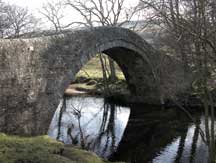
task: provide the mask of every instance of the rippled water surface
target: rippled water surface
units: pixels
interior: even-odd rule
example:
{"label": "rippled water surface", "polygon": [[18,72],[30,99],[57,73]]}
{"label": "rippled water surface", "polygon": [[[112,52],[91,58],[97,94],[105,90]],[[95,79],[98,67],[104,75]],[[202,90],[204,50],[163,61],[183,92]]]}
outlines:
{"label": "rippled water surface", "polygon": [[106,159],[113,161],[122,161],[134,163],[207,163],[208,155],[208,151],[206,145],[204,144],[198,131],[198,126],[204,130],[204,116],[200,113],[196,111],[191,111],[197,124],[191,123],[184,113],[180,109],[170,108],[169,109],[143,105],[137,105],[121,106],[111,102],[108,102],[102,98],[88,97],[72,97],[61,101],[50,126],[49,135],[62,141],[67,144],[73,144],[94,152]]}

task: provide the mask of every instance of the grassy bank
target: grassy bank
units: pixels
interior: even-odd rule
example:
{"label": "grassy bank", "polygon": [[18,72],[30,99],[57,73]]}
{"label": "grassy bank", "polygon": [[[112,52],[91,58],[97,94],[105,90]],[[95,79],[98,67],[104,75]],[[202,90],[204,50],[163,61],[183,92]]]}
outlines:
{"label": "grassy bank", "polygon": [[[97,56],[93,58],[80,70],[76,76],[75,82],[74,80],[72,84],[73,85],[70,85],[66,91],[66,95],[72,95],[77,93],[78,95],[83,94],[98,95],[103,96],[108,94],[106,93],[109,92],[109,96],[116,95],[121,95],[123,94],[128,96],[129,92],[125,78],[121,70],[117,64],[115,62],[116,76],[117,77],[116,81],[112,81],[108,80],[107,82],[108,86],[108,91],[107,90],[107,88],[105,91],[105,86],[103,78],[102,70],[101,65],[99,58],[99,56]],[[109,67],[107,64],[107,69],[109,69]]]}
{"label": "grassy bank", "polygon": [[55,140],[47,136],[27,137],[9,136],[5,134],[0,133],[0,163],[110,163],[107,161],[103,160],[100,158],[95,154],[91,152],[85,151],[75,147],[66,146],[62,143]]}
{"label": "grassy bank", "polygon": [[[96,79],[102,79],[103,77],[101,65],[100,60],[98,55],[95,55],[97,56],[93,58],[84,66],[83,67],[77,74],[76,77],[78,78],[82,77]],[[122,72],[119,66],[115,63],[116,75],[119,80],[125,80],[124,74]],[[108,60],[107,63],[107,68],[109,68],[108,64]],[[107,57],[106,55],[103,56]]]}

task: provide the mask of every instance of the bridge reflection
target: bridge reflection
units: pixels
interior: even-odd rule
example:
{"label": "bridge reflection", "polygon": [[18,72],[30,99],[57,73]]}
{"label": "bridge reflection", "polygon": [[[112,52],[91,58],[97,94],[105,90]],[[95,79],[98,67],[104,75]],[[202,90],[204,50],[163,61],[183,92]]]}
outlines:
{"label": "bridge reflection", "polygon": [[130,105],[126,107],[116,105],[111,102],[106,102],[103,98],[83,97],[64,98],[59,106],[54,117],[49,130],[49,135],[60,140],[67,144],[79,145],[82,148],[96,152],[99,155],[107,159],[114,161],[122,161],[134,163],[145,163],[149,162],[158,163],[194,163],[198,162],[207,163],[208,153],[207,149],[200,136],[198,131],[198,127],[204,128],[203,124],[204,121],[201,113],[192,114],[198,123],[194,124],[188,120],[186,115],[180,110],[174,108],[166,109],[154,106],[140,105]]}
{"label": "bridge reflection", "polygon": [[201,113],[193,113],[193,116],[197,123],[195,124],[190,122],[185,114],[180,110],[174,108],[166,109],[158,107],[153,106],[149,106],[131,105],[131,112],[128,123],[121,141],[116,151],[110,158],[110,160],[122,160],[127,162],[136,163],[176,163],[199,163],[197,162],[208,163],[208,151],[207,147],[204,143],[198,131],[198,127],[204,129],[204,118]]}

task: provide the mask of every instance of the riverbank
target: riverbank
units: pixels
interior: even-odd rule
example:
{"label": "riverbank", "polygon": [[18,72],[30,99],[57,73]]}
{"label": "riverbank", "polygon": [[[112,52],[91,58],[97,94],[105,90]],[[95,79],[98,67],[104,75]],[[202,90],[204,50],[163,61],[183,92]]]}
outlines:
{"label": "riverbank", "polygon": [[[109,94],[106,94],[106,90],[105,90],[103,81],[101,78],[97,79],[86,78],[82,77],[77,79],[67,88],[65,92],[65,96],[89,96],[100,97],[104,97],[108,100],[113,101],[117,103],[125,103],[129,104],[134,103],[145,103],[139,99],[134,98],[130,93],[125,80],[119,80],[119,79],[114,82],[109,82]],[[163,106],[167,107],[171,107],[182,106],[188,108],[203,108],[203,104],[202,97],[204,95],[194,92],[190,92],[183,94],[179,95],[173,100],[170,99],[165,101],[165,103]],[[212,89],[211,92],[214,101],[216,101],[216,89]]]}
{"label": "riverbank", "polygon": [[109,81],[108,82],[108,90],[105,89],[105,86],[102,78],[91,78],[79,77],[81,78],[77,78],[74,82],[70,84],[66,90],[64,95],[67,96],[85,95],[98,96],[104,96],[102,97],[111,96],[116,96],[120,95],[129,96],[130,94],[126,81],[124,80],[119,79],[113,82]]}
{"label": "riverbank", "polygon": [[0,134],[0,162],[3,163],[111,163],[100,158],[95,154],[94,153],[83,150],[76,147],[64,145],[64,144],[53,139],[48,136],[26,137],[11,136],[1,133]]}

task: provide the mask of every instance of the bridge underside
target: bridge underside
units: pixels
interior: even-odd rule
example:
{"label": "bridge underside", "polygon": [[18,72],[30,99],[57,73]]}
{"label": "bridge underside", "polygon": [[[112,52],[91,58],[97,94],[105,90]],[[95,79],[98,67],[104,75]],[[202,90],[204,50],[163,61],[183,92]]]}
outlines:
{"label": "bridge underside", "polygon": [[[46,133],[53,115],[67,86],[73,81],[77,72],[93,57],[99,52],[107,54],[117,62],[121,68],[125,76],[132,95],[144,103],[159,104],[162,96],[165,98],[167,93],[163,88],[166,83],[171,83],[176,87],[176,81],[181,82],[180,80],[162,81],[163,78],[167,78],[171,74],[176,72],[169,68],[168,75],[157,75],[159,70],[164,68],[156,62],[160,56],[155,50],[136,34],[128,30],[119,28],[98,28],[93,30],[83,30],[51,37],[11,40],[0,40],[0,128],[0,132],[37,135]],[[181,88],[175,89],[175,91],[184,90]],[[170,90],[173,85],[169,85]],[[178,77],[183,77],[182,74]]]}
{"label": "bridge underside", "polygon": [[117,62],[124,74],[130,91],[132,96],[136,100],[140,102],[151,104],[159,104],[160,102],[158,97],[159,97],[158,89],[156,84],[156,80],[153,75],[152,69],[144,59],[144,58],[135,52],[126,48],[116,47],[104,51],[103,53],[107,54],[109,56]]}

